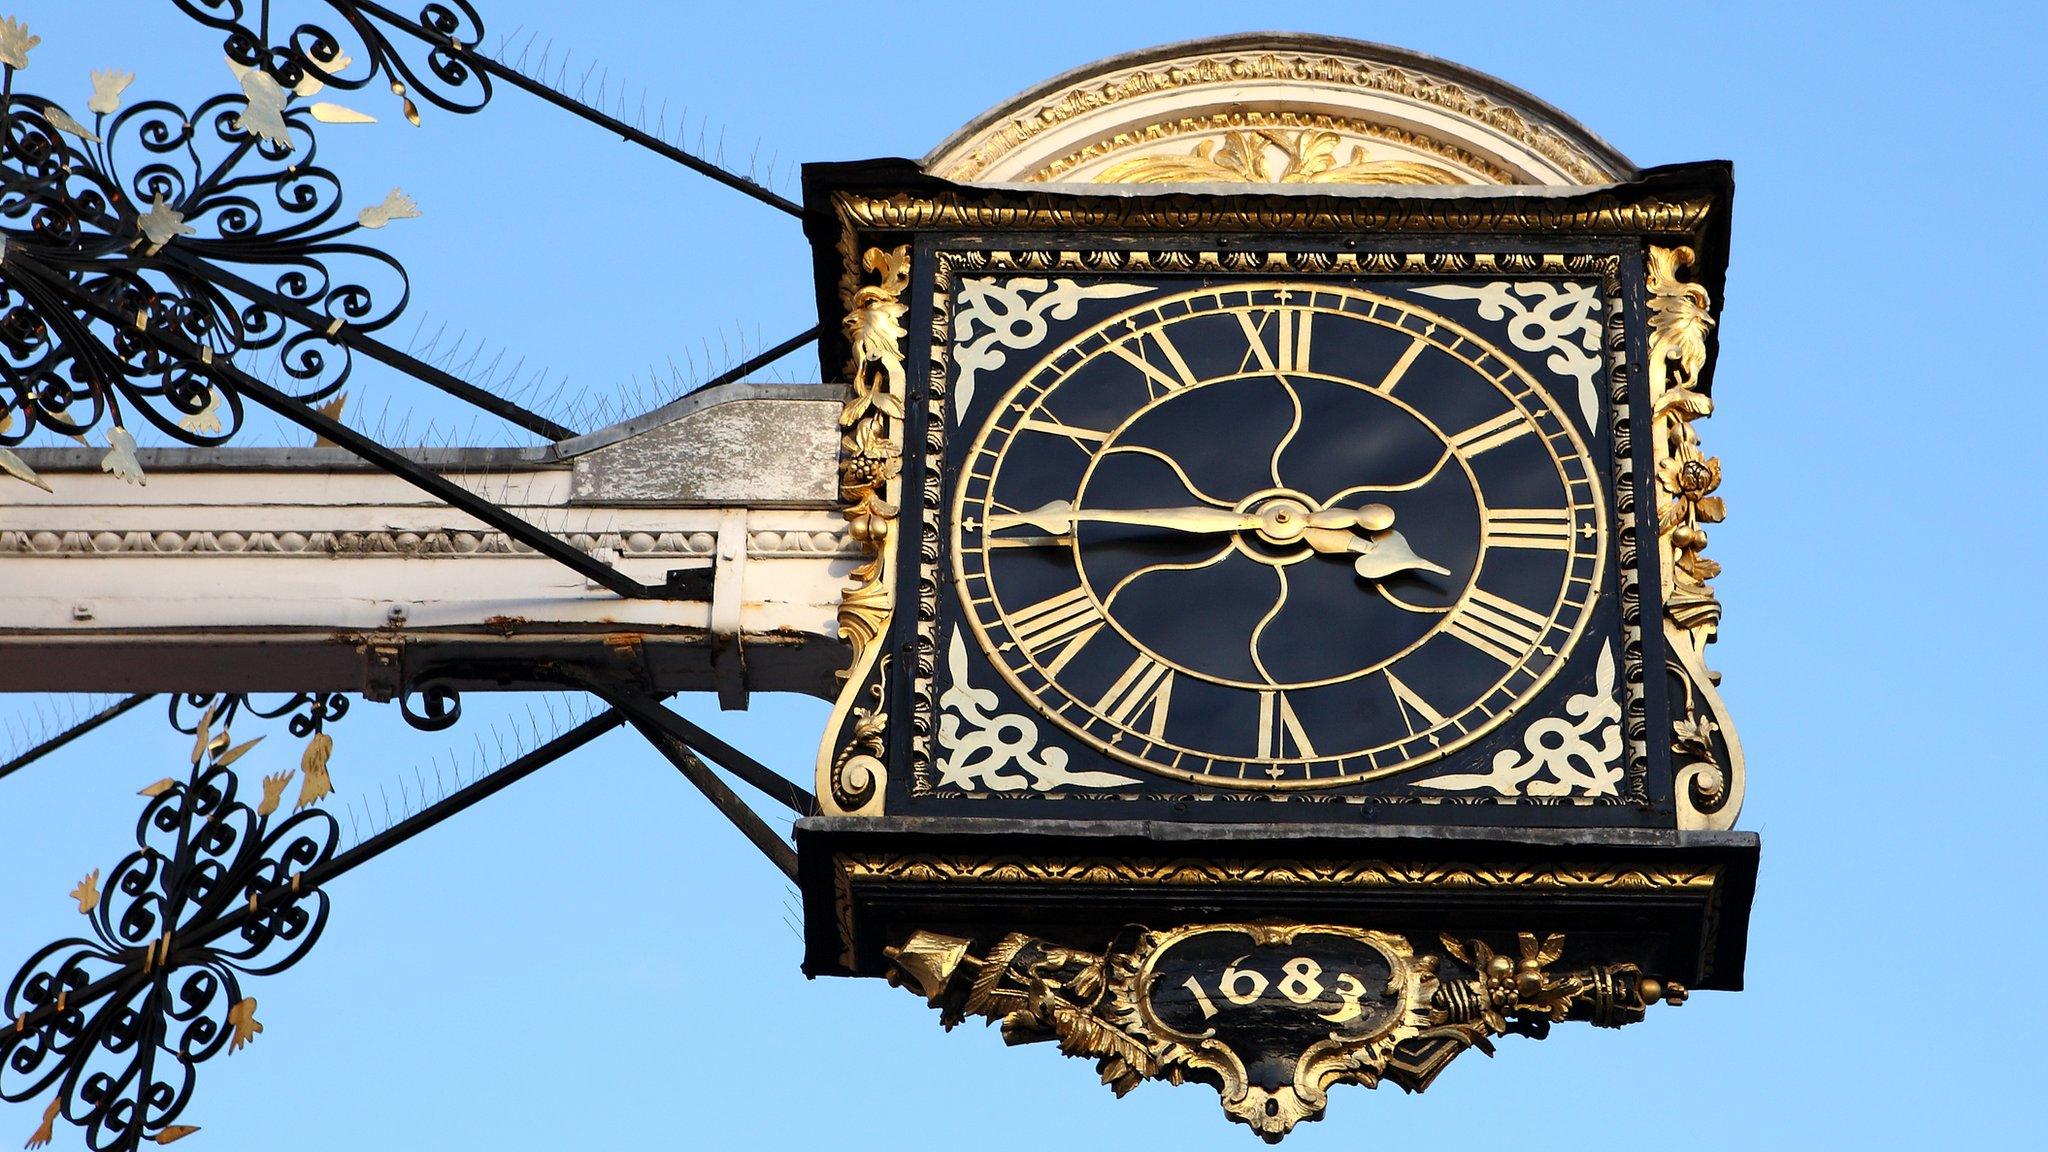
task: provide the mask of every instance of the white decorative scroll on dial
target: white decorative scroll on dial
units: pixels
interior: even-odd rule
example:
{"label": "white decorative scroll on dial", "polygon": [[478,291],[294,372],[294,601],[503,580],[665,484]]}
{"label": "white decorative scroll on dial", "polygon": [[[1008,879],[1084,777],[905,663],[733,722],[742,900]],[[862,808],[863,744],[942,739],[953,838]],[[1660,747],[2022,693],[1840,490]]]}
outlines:
{"label": "white decorative scroll on dial", "polygon": [[1569,717],[1546,717],[1530,724],[1523,734],[1523,748],[1507,748],[1495,753],[1489,772],[1445,775],[1416,782],[1423,787],[1454,791],[1490,790],[1502,796],[1615,796],[1624,772],[1621,762],[1624,745],[1621,728],[1622,707],[1615,693],[1616,667],[1611,642],[1603,646],[1595,671],[1594,692],[1569,696],[1565,708]]}
{"label": "white decorative scroll on dial", "polygon": [[1144,286],[1123,284],[1080,285],[1068,278],[1049,282],[1041,278],[989,279],[963,279],[958,288],[953,333],[956,375],[952,410],[957,421],[971,404],[977,371],[1001,367],[1007,360],[1005,349],[1020,351],[1034,347],[1048,335],[1048,320],[1072,320],[1082,300],[1122,298],[1148,290]]}
{"label": "white decorative scroll on dial", "polygon": [[1037,721],[1028,715],[992,712],[999,699],[994,691],[975,688],[969,683],[967,650],[958,630],[950,638],[947,663],[950,683],[941,696],[940,747],[944,750],[939,765],[941,782],[947,786],[1005,792],[1028,790],[1044,792],[1063,787],[1105,788],[1138,783],[1134,778],[1107,772],[1067,770],[1067,751],[1057,747],[1038,748],[1040,737]]}
{"label": "white decorative scroll on dial", "polygon": [[1520,351],[1548,354],[1544,363],[1550,370],[1578,381],[1578,396],[1587,429],[1598,429],[1601,398],[1598,380],[1600,366],[1601,300],[1594,285],[1569,282],[1530,281],[1513,284],[1497,281],[1481,285],[1445,284],[1414,288],[1415,293],[1440,299],[1477,301],[1479,316],[1485,320],[1506,323],[1509,338]]}

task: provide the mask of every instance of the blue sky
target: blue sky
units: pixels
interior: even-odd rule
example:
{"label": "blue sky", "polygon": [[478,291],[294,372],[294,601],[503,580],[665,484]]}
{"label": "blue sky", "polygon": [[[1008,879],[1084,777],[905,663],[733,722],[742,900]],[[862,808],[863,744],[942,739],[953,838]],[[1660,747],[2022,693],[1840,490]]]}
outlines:
{"label": "blue sky", "polygon": [[[1739,181],[1715,415],[1700,431],[1725,468],[1730,520],[1712,533],[1726,618],[1714,658],[1750,756],[1746,826],[1766,839],[1744,994],[1704,994],[1620,1033],[1575,1027],[1460,1060],[1424,1097],[1343,1088],[1291,1149],[1459,1141],[1519,1148],[1900,1146],[2014,1136],[2031,1128],[2028,971],[2042,952],[2039,822],[2048,794],[2030,700],[2045,635],[2042,598],[2021,587],[2045,551],[2033,529],[2044,495],[2031,393],[2045,382],[2038,352],[2043,16],[2036,6],[1297,4],[701,5],[477,0],[493,34],[532,33],[688,117],[737,164],[916,155],[1010,93],[1091,59],[1166,41],[1272,25],[1399,44],[1495,74],[1565,109],[1641,164],[1728,157]],[[301,966],[253,985],[267,1030],[250,1049],[202,1068],[190,1148],[701,1146],[888,1148],[973,1141],[978,1149],[1252,1146],[1204,1088],[1146,1085],[1121,1102],[1049,1046],[1007,1051],[991,1029],[942,1033],[917,999],[878,983],[802,979],[792,889],[649,750],[616,734],[337,883],[328,935]],[[383,120],[325,134],[322,153],[363,204],[402,184],[427,213],[384,234],[413,272],[414,314],[505,346],[598,396],[670,360],[722,365],[814,322],[807,251],[795,223],[508,91],[471,118],[430,109],[414,130],[374,91],[344,99]],[[64,892],[131,844],[137,787],[178,767],[184,748],[153,705],[0,786],[0,956],[7,965],[78,923]],[[225,86],[217,39],[161,2],[17,0],[0,5],[45,38],[22,85],[82,105],[88,68],[135,69],[132,94],[192,102]],[[338,787],[372,802],[440,750],[463,756],[512,704],[471,699],[469,721],[444,737],[417,736],[367,705],[335,727]],[[805,778],[823,705],[760,698],[749,715],[691,712],[765,761]],[[388,427],[443,438],[451,411],[402,381],[364,379],[356,406]],[[0,1105],[0,1141],[28,1135],[40,1109]],[[281,733],[251,757],[296,755]],[[795,358],[781,378],[809,378],[815,362]]]}

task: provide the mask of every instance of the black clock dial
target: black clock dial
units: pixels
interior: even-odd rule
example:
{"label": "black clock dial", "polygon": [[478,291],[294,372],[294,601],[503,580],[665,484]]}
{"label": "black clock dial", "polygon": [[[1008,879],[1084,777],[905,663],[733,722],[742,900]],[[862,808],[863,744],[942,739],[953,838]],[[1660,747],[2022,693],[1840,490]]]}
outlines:
{"label": "black clock dial", "polygon": [[955,494],[954,573],[968,624],[1004,678],[1074,737],[1128,764],[1173,777],[1247,788],[1329,787],[1391,773],[1431,760],[1489,730],[1556,672],[1591,610],[1607,533],[1586,446],[1543,388],[1482,339],[1423,308],[1388,296],[1326,285],[1264,283],[1199,289],[1157,299],[1078,335],[1046,357],[995,404],[964,458]]}

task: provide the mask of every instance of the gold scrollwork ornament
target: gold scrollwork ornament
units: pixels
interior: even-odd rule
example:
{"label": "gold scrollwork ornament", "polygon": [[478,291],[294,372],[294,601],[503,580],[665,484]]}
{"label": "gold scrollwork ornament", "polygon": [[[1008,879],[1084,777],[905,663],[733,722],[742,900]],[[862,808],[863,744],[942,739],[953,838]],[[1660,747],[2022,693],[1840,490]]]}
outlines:
{"label": "gold scrollwork ornament", "polygon": [[852,571],[838,610],[839,633],[853,648],[853,658],[827,731],[848,736],[843,746],[826,745],[820,752],[821,789],[833,814],[878,813],[886,773],[881,756],[886,718],[878,672],[884,634],[891,614],[894,561],[891,534],[900,509],[901,433],[906,385],[902,292],[909,281],[909,247],[866,249],[859,267],[879,282],[849,284],[843,328],[851,350],[848,372],[850,395],[842,411],[840,496],[851,536],[869,557]]}
{"label": "gold scrollwork ornament", "polygon": [[[1277,1142],[1301,1121],[1321,1118],[1330,1086],[1348,1082],[1375,1088],[1383,1078],[1411,1091],[1423,1091],[1449,1061],[1470,1047],[1492,1054],[1492,1037],[1511,1032],[1541,1038],[1551,1023],[1576,1019],[1611,1028],[1639,1021],[1651,1002],[1683,1003],[1687,991],[1623,962],[1558,971],[1566,940],[1560,935],[1519,934],[1515,952],[1498,952],[1485,941],[1443,937],[1435,949],[1419,950],[1404,936],[1343,926],[1264,922],[1191,925],[1167,931],[1127,928],[1101,953],[1066,947],[1021,933],[1010,933],[980,954],[969,939],[920,930],[888,950],[891,982],[914,990],[940,1011],[946,1029],[974,1015],[999,1022],[1007,1044],[1055,1041],[1064,1055],[1094,1058],[1102,1081],[1121,1097],[1143,1080],[1199,1081],[1217,1088],[1229,1119],[1249,1125],[1266,1142]],[[1192,939],[1213,933],[1247,936],[1253,949],[1330,936],[1378,959],[1387,974],[1371,1016],[1322,1015],[1332,1026],[1297,1051],[1240,1053],[1214,1027],[1196,1035],[1164,1023],[1156,1010],[1155,986],[1173,987],[1182,970],[1160,973],[1161,958]],[[1250,1068],[1291,1060],[1288,1083],[1256,1084]]]}
{"label": "gold scrollwork ornament", "polygon": [[1713,413],[1712,398],[1697,387],[1707,356],[1706,335],[1713,322],[1707,288],[1678,278],[1695,260],[1691,247],[1649,247],[1650,385],[1654,432],[1660,570],[1670,662],[1681,686],[1673,728],[1679,827],[1686,829],[1731,828],[1742,805],[1745,768],[1740,744],[1718,690],[1719,676],[1705,666],[1705,646],[1716,638],[1722,609],[1709,583],[1722,568],[1704,554],[1708,539],[1702,525],[1725,520],[1725,501],[1715,494],[1722,478],[1719,459],[1705,455],[1693,423]]}

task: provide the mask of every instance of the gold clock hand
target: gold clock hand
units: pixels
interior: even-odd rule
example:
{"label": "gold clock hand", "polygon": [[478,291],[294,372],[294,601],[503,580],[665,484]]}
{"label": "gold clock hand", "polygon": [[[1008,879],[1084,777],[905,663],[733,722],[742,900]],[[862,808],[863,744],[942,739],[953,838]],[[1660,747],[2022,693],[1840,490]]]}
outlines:
{"label": "gold clock hand", "polygon": [[1369,531],[1381,531],[1391,527],[1395,519],[1394,510],[1386,504],[1372,503],[1356,509],[1340,508],[1327,508],[1310,514],[1307,521],[1309,529],[1344,529],[1357,528]]}
{"label": "gold clock hand", "polygon": [[1449,576],[1450,571],[1417,555],[1400,532],[1388,529],[1373,534],[1368,538],[1355,538],[1349,550],[1361,553],[1354,567],[1359,576],[1368,579],[1378,579],[1405,571],[1416,570]]}
{"label": "gold clock hand", "polygon": [[1059,533],[1069,531],[1077,522],[1108,523],[1157,528],[1190,533],[1219,533],[1256,529],[1263,521],[1257,515],[1210,507],[1190,507],[1135,509],[1098,509],[1076,510],[1068,501],[1053,501],[1033,511],[1021,513],[991,513],[987,519],[989,531],[996,531],[1018,525],[1029,525],[1048,532]]}
{"label": "gold clock hand", "polygon": [[1354,530],[1375,533],[1390,529],[1395,519],[1394,509],[1386,505],[1375,503],[1356,508],[1328,508],[1308,514],[1301,538],[1318,553],[1340,555],[1353,551],[1355,546],[1369,546],[1370,542],[1354,534]]}

